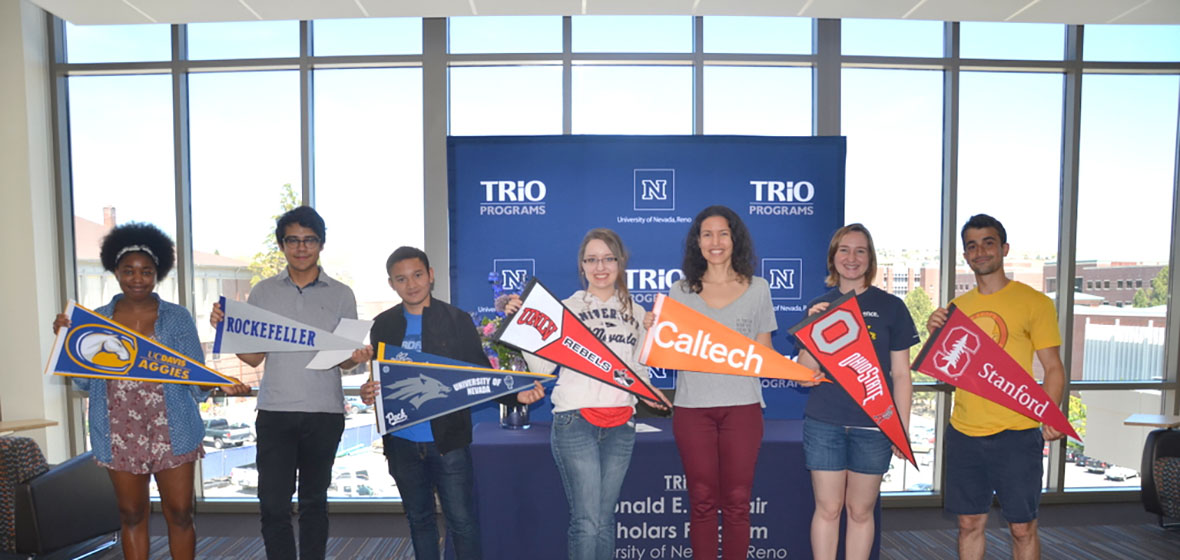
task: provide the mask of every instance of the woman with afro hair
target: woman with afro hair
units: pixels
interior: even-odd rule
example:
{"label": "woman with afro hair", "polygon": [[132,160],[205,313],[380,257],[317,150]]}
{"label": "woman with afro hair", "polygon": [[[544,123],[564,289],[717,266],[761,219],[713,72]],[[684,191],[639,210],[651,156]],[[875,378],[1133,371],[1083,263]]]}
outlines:
{"label": "woman with afro hair", "polygon": [[[72,381],[80,389],[89,393],[89,434],[96,461],[107,468],[116,493],[121,520],[121,541],[125,559],[147,559],[149,551],[149,481],[155,476],[168,529],[170,553],[173,559],[192,559],[195,553],[195,530],[192,517],[194,462],[203,456],[204,429],[197,404],[205,400],[210,387],[137,381],[76,378]],[[205,359],[192,316],[182,307],[162,300],[155,292],[156,285],[172,268],[176,257],[171,239],[153,224],[129,223],[112,229],[101,243],[100,257],[104,268],[116,276],[121,292],[95,311],[140,334],[176,350],[197,363]],[[54,331],[69,326],[68,316],[59,313],[53,322]],[[225,389],[228,394],[242,394],[250,389],[240,384]]]}

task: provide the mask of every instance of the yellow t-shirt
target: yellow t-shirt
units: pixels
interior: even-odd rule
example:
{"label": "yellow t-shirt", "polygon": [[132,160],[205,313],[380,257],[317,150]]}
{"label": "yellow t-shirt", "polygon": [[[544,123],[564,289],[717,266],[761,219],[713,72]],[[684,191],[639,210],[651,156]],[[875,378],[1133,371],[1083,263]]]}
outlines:
{"label": "yellow t-shirt", "polygon": [[[1054,304],[1047,296],[1018,281],[1011,281],[995,294],[982,295],[977,288],[951,301],[995,340],[1031,377],[1035,351],[1061,345]],[[1004,430],[1020,430],[1040,427],[1038,422],[1012,410],[961,389],[955,389],[951,425],[964,434],[975,437],[991,435]]]}

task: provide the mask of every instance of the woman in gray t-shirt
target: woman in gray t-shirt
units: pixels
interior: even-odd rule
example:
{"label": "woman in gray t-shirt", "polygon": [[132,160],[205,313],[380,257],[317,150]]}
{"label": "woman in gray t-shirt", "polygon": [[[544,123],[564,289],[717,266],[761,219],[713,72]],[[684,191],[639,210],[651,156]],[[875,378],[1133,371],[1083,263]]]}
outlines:
{"label": "woman in gray t-shirt", "polygon": [[[715,558],[718,546],[717,511],[721,512],[722,559],[746,559],[749,542],[749,504],[756,462],[763,432],[761,383],[759,378],[686,371],[678,374],[673,420],[675,437],[686,475],[690,504],[690,542],[696,558]],[[670,297],[770,348],[772,332],[777,329],[767,281],[754,275],[753,240],[737,213],[724,206],[710,206],[696,216],[687,235],[683,265],[684,279],[670,290]]]}

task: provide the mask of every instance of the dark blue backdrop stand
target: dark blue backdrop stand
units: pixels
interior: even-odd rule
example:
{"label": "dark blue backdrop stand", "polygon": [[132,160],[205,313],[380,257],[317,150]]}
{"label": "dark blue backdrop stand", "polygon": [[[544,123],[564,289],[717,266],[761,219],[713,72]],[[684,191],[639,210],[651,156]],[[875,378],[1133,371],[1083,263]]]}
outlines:
{"label": "dark blue backdrop stand", "polygon": [[[504,430],[496,423],[479,423],[475,428],[472,447],[484,558],[491,559],[526,558],[565,559],[568,505],[550,450],[550,424],[535,422],[530,430]],[[659,428],[659,432],[638,434],[630,468],[621,491],[617,520],[615,559],[653,559],[692,558],[686,534],[689,504],[680,459],[673,439],[671,419],[645,419],[641,422]],[[814,508],[810,478],[803,461],[801,420],[767,420],[752,495],[750,558],[811,558],[810,523]],[[880,503],[876,514],[878,533],[871,558],[879,558]]]}
{"label": "dark blue backdrop stand", "polygon": [[[451,275],[451,303],[467,311],[486,316],[494,312],[490,274],[507,290],[519,290],[530,277],[537,277],[561,299],[580,288],[575,252],[588,229],[607,226],[621,235],[631,255],[626,279],[633,298],[646,309],[680,279],[684,241],[694,215],[709,205],[730,206],[746,223],[756,247],[755,274],[767,279],[779,328],[771,339],[778,352],[793,356],[797,351],[787,328],[804,318],[804,304],[826,291],[826,254],[831,234],[844,224],[845,141],[843,137],[665,136],[565,136],[448,137],[448,167],[450,270],[435,273]],[[766,418],[800,419],[808,391],[790,380],[762,379]],[[497,407],[490,403],[473,408],[475,422],[498,420]],[[531,409],[533,421],[551,420],[549,397]],[[656,387],[674,388],[674,372],[655,371],[652,375]]]}

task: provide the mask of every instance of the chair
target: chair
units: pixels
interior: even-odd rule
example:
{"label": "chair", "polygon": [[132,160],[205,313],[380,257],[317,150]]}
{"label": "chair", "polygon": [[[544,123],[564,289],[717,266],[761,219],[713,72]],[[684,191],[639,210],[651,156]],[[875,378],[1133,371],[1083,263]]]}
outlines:
{"label": "chair", "polygon": [[[0,498],[12,498],[0,501],[0,528],[12,531],[0,536],[0,560],[37,558],[47,560],[80,558],[110,547],[118,541],[120,522],[114,489],[105,470],[95,462],[90,451],[46,470],[43,457],[33,441],[27,438],[0,438]],[[30,445],[36,457],[30,460]]]}
{"label": "chair", "polygon": [[[1180,431],[1171,429],[1158,429],[1149,433],[1145,442],[1141,466],[1141,499],[1146,511],[1159,515],[1159,526],[1167,528],[1180,527]],[[1174,522],[1164,522],[1168,518],[1178,520]]]}

